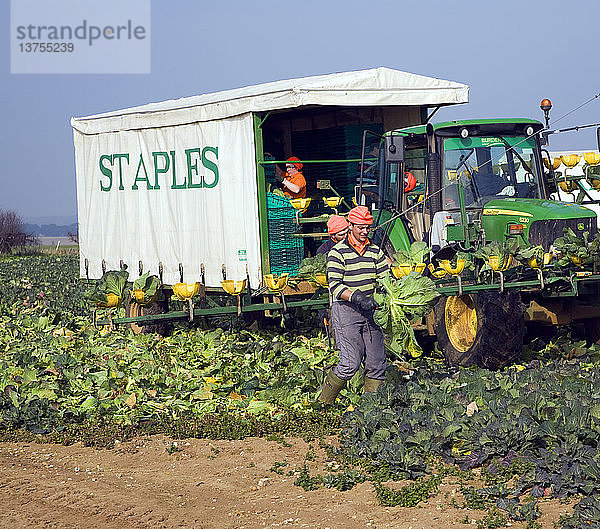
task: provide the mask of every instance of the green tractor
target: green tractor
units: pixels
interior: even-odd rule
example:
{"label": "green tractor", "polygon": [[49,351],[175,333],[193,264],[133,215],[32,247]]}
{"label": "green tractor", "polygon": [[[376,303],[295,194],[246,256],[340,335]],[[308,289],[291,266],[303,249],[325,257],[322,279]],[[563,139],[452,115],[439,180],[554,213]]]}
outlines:
{"label": "green tractor", "polygon": [[400,249],[408,250],[413,241],[425,241],[432,249],[432,272],[439,268],[439,262],[451,262],[459,252],[475,264],[475,270],[454,271],[435,281],[442,296],[425,324],[429,334],[435,334],[447,360],[453,364],[498,368],[514,360],[521,352],[527,322],[556,325],[584,320],[591,340],[599,339],[600,303],[600,275],[596,274],[597,258],[572,263],[520,263],[505,255],[501,263],[480,258],[495,240],[496,246],[542,247],[549,258],[552,244],[567,231],[583,241],[592,240],[597,231],[597,213],[581,204],[595,202],[583,191],[572,204],[553,200],[550,195],[557,188],[548,153],[543,148],[543,123],[529,119],[481,119],[420,125],[388,132],[382,138],[373,173],[377,174],[377,180],[361,181],[354,200],[373,208],[378,228],[373,236],[390,256]]}

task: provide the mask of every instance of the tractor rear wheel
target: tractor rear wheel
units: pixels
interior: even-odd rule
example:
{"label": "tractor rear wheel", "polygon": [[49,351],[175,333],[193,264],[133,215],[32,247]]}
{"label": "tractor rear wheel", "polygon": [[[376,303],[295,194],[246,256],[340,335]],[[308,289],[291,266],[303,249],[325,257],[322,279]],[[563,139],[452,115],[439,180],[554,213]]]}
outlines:
{"label": "tractor rear wheel", "polygon": [[[168,312],[168,300],[159,298],[159,299],[147,305],[141,305],[131,298],[125,303],[126,317],[136,317],[157,314],[162,314]],[[128,325],[134,334],[147,334],[156,333],[166,337],[170,332],[171,328],[169,323],[159,322],[146,325],[141,325],[137,323],[129,323]]]}
{"label": "tractor rear wheel", "polygon": [[477,365],[489,369],[498,369],[512,362],[521,354],[525,332],[524,307],[518,292],[466,294],[441,298],[434,308],[435,322],[434,326],[440,348],[449,364],[463,366]]}

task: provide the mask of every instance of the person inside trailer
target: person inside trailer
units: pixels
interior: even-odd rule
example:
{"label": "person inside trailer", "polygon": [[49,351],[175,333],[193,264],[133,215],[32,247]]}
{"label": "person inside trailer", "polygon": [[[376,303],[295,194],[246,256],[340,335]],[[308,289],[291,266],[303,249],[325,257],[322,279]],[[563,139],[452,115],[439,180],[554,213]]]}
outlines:
{"label": "person inside trailer", "polygon": [[286,160],[286,171],[284,172],[276,165],[276,179],[283,187],[284,194],[291,199],[306,197],[306,181],[301,171],[303,169],[303,165],[299,158],[292,156]]}
{"label": "person inside trailer", "polygon": [[327,254],[335,244],[345,239],[348,232],[349,223],[343,216],[337,215],[332,215],[327,222],[327,230],[330,237],[326,241],[322,243],[316,251],[316,254]]}

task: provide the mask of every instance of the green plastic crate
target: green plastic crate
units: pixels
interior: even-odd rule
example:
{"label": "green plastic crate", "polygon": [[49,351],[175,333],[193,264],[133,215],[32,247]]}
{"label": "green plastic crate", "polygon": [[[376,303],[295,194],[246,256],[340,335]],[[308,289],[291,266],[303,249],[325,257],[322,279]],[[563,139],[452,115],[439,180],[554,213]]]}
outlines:
{"label": "green plastic crate", "polygon": [[267,193],[267,219],[269,246],[270,268],[271,273],[281,274],[286,272],[292,275],[296,275],[304,255],[304,243],[303,239],[291,236],[299,230],[296,221],[296,210],[292,207],[288,198],[271,193]]}
{"label": "green plastic crate", "polygon": [[293,276],[297,275],[300,264],[304,257],[304,243],[302,239],[298,238],[294,238],[284,243],[270,243],[270,248],[269,252],[270,258],[270,265],[271,273],[281,274],[286,272]]}

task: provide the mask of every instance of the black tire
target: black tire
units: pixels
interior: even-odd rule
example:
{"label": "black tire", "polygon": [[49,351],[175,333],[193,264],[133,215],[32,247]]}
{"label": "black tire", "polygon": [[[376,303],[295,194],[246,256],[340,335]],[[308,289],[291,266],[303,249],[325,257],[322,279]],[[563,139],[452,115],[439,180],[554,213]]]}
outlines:
{"label": "black tire", "polygon": [[600,344],[600,318],[587,318],[580,321],[583,326],[583,336],[586,340],[589,345]]}
{"label": "black tire", "polygon": [[[168,303],[168,299],[160,299],[159,295],[159,299],[147,305],[142,306],[131,298],[125,303],[125,308],[127,317],[132,317],[157,314],[163,314],[169,311]],[[162,336],[168,336],[171,331],[171,324],[164,322],[160,322],[147,325],[142,325],[135,323],[129,323],[128,326],[135,334],[147,334],[156,333]]]}
{"label": "black tire", "polygon": [[467,294],[462,296],[441,297],[434,309],[435,321],[434,326],[439,346],[449,364],[463,366],[477,365],[484,368],[495,370],[509,364],[518,358],[522,351],[525,332],[524,307],[519,292]]}

